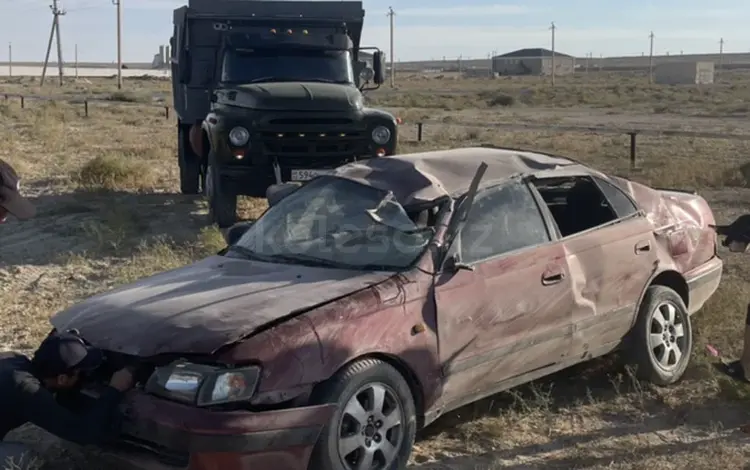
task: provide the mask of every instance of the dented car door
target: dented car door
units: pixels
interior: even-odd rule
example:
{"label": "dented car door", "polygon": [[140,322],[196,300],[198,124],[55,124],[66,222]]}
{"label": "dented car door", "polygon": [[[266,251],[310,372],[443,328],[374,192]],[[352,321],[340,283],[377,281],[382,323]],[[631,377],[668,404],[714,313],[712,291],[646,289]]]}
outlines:
{"label": "dented car door", "polygon": [[445,382],[443,392],[445,402],[462,401],[484,395],[502,381],[562,360],[569,354],[572,299],[571,283],[562,244],[553,240],[537,203],[527,185],[521,179],[481,190],[477,195],[467,221],[451,248],[452,261],[436,279],[435,291],[437,308],[439,351]]}
{"label": "dented car door", "polygon": [[614,215],[612,221],[578,234],[563,239],[571,272],[576,303],[573,319],[573,354],[582,357],[595,357],[615,348],[631,328],[638,310],[640,298],[657,266],[657,250],[652,226],[643,213],[623,191],[605,180],[593,177],[595,183]]}

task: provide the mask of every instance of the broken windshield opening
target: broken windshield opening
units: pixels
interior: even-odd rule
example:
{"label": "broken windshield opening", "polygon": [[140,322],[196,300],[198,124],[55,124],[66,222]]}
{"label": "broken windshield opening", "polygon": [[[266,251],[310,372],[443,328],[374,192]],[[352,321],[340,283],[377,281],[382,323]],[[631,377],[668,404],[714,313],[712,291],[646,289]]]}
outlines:
{"label": "broken windshield opening", "polygon": [[284,81],[313,81],[331,83],[354,84],[354,77],[350,53],[346,51],[319,50],[300,48],[278,48],[276,49],[237,50],[227,50],[223,58],[222,71],[222,82],[226,84],[242,84]]}
{"label": "broken windshield opening", "polygon": [[298,189],[266,211],[239,240],[236,244],[240,249],[236,253],[247,251],[262,259],[341,268],[397,270],[409,268],[424,251],[434,235],[434,229],[430,227],[419,227],[390,193],[346,179],[332,176],[323,176],[315,179]]}

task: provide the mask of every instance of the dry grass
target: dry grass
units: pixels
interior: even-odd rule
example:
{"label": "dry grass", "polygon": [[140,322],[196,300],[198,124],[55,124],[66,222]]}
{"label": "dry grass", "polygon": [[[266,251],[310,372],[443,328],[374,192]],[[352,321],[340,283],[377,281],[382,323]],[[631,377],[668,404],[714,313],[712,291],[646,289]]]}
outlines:
{"label": "dry grass", "polygon": [[[221,234],[208,224],[203,200],[178,194],[175,123],[144,98],[168,92],[169,84],[158,80],[130,81],[124,106],[97,102],[86,119],[81,105],[28,101],[24,110],[17,101],[0,102],[0,157],[13,163],[23,175],[24,190],[40,208],[36,220],[0,226],[0,347],[30,351],[49,329],[48,318],[53,313],[85,297],[126,282],[206,256],[222,247]],[[749,440],[735,429],[750,418],[743,404],[750,390],[715,375],[703,351],[709,342],[727,354],[738,354],[746,302],[750,297],[750,265],[744,256],[724,253],[728,265],[721,289],[695,319],[696,345],[693,363],[683,383],[663,390],[639,383],[611,357],[477,403],[445,417],[424,432],[416,446],[413,469],[567,468],[664,469],[743,468],[750,454]],[[747,160],[750,142],[679,138],[644,138],[639,140],[640,170],[629,170],[627,137],[568,133],[499,131],[488,128],[466,128],[460,124],[493,121],[516,122],[645,124],[676,128],[747,132],[750,124],[712,117],[674,117],[650,114],[657,107],[678,103],[676,111],[713,116],[744,96],[750,82],[737,82],[713,91],[664,87],[630,89],[637,77],[606,84],[564,83],[554,90],[529,80],[455,81],[416,78],[401,85],[401,91],[382,90],[372,94],[372,100],[400,106],[389,108],[407,118],[401,137],[403,151],[492,143],[554,151],[637,180],[661,186],[699,189],[712,204],[720,221],[727,221],[745,211],[750,203],[750,173]],[[38,430],[24,427],[13,436],[32,443],[61,468],[100,468],[88,453],[40,436]],[[69,87],[39,90],[27,79],[17,79],[11,84],[0,84],[0,93],[113,95],[112,83],[104,80],[71,83]],[[257,216],[264,207],[263,201],[247,200],[240,204],[245,217]],[[440,123],[427,125],[424,142],[417,142],[414,121],[427,117]],[[489,104],[495,93],[513,97],[509,106]],[[522,102],[524,86],[534,90],[534,100]],[[452,88],[459,94],[432,94],[429,90]]]}

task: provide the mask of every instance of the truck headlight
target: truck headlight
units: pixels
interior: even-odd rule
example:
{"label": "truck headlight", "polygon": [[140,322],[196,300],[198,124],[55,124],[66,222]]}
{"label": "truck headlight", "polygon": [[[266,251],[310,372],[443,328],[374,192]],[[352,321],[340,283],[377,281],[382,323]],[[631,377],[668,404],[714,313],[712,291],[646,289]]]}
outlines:
{"label": "truck headlight", "polygon": [[373,129],[371,136],[373,141],[374,142],[379,145],[384,145],[388,143],[391,137],[391,133],[390,129],[384,126],[378,126]]}
{"label": "truck headlight", "polygon": [[146,391],[150,393],[201,407],[250,400],[255,392],[260,378],[261,369],[257,366],[229,369],[178,361],[167,366],[157,368],[146,383]]}
{"label": "truck headlight", "polygon": [[249,141],[250,137],[250,133],[246,128],[242,127],[234,127],[229,134],[229,139],[231,144],[235,146],[242,146],[246,145]]}

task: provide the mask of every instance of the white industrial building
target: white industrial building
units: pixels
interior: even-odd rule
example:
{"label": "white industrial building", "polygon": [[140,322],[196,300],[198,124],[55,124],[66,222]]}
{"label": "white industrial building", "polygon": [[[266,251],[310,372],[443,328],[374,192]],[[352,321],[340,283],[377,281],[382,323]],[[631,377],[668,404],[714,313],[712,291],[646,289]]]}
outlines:
{"label": "white industrial building", "polygon": [[654,67],[654,82],[658,84],[670,85],[691,84],[714,84],[714,62],[710,61],[691,61],[689,62],[670,62],[658,64]]}

